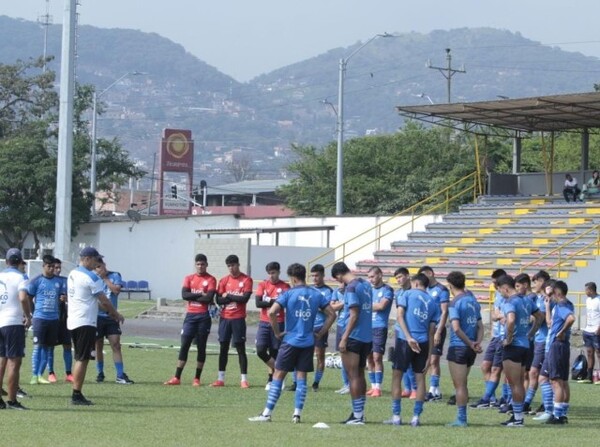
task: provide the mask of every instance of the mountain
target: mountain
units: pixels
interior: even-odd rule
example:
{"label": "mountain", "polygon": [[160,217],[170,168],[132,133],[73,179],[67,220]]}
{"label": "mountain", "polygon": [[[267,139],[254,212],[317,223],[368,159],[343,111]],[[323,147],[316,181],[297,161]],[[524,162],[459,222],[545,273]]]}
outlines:
{"label": "mountain", "polygon": [[[117,136],[134,157],[142,161],[150,171],[163,127],[189,128],[193,132],[196,151],[195,183],[204,178],[214,185],[232,180],[226,168],[226,160],[241,159],[252,164],[251,171],[256,178],[272,178],[284,175],[291,143],[323,145],[335,139],[338,83],[338,62],[358,49],[363,41],[344,48],[338,48],[260,76],[247,83],[240,83],[185,51],[184,47],[156,34],[124,29],[103,29],[82,25],[78,30],[76,75],[79,82],[95,84],[99,93],[126,73],[143,72],[140,76],[127,76],[100,96],[105,109],[98,122],[98,136],[108,138]],[[489,28],[464,28],[425,34],[411,32],[374,40],[348,59],[345,86],[345,129],[347,137],[393,132],[403,123],[394,106],[432,102],[446,102],[447,82],[441,71],[426,67],[429,59],[434,67],[447,67],[446,48],[451,48],[452,68],[465,67],[466,73],[456,73],[452,78],[452,101],[471,101],[590,91],[599,80],[600,59],[543,45],[517,33]],[[36,23],[0,16],[0,64],[40,56],[43,50],[43,29]],[[48,55],[60,55],[61,26],[51,25],[48,29]],[[49,66],[59,73],[59,62],[57,57]]]}

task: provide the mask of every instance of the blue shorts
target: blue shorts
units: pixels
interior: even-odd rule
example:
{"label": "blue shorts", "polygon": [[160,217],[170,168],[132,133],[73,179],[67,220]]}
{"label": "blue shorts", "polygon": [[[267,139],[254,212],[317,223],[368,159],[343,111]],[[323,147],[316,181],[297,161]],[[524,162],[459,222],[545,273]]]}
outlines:
{"label": "blue shorts", "polygon": [[[276,350],[280,349],[281,344],[281,340],[276,337],[270,323],[260,321],[257,331],[255,343],[257,347],[264,347]],[[285,324],[282,322],[278,323],[280,332],[284,331]]]}
{"label": "blue shorts", "polygon": [[372,350],[373,353],[384,354],[385,352],[386,345],[388,333],[388,328],[372,328],[373,345]]}
{"label": "blue shorts", "polygon": [[491,338],[483,356],[483,361],[488,362],[493,362],[498,343],[501,342],[500,338],[498,337],[495,337]]}
{"label": "blue shorts", "polygon": [[[327,332],[320,338],[315,337],[315,347],[318,348],[324,349],[328,347],[328,337],[329,333]],[[319,332],[322,328],[322,326],[320,326],[314,328],[314,332],[315,334]]]}
{"label": "blue shorts", "polygon": [[542,366],[540,370],[540,375],[545,377],[549,377],[549,371],[548,356],[548,352],[545,352],[545,356],[543,361]]}
{"label": "blue shorts", "polygon": [[503,351],[502,358],[503,362],[506,361],[510,361],[521,364],[521,366],[526,366],[527,358],[529,354],[529,348],[511,345],[503,346]]}
{"label": "blue shorts", "polygon": [[25,352],[25,327],[22,325],[11,325],[0,328],[0,357],[5,358],[20,358],[24,357]]}
{"label": "blue shorts", "polygon": [[363,342],[349,337],[346,347],[347,351],[359,355],[359,368],[365,368],[366,366],[367,359],[372,349],[372,342]]}
{"label": "blue shorts", "polygon": [[546,355],[545,351],[545,347],[546,343],[544,342],[536,342],[534,345],[534,352],[531,367],[535,368],[539,371],[541,371],[544,360]]}
{"label": "blue shorts", "polygon": [[96,336],[98,340],[99,340],[112,335],[121,335],[121,329],[119,323],[115,320],[109,317],[97,317],[97,331]]}
{"label": "blue shorts", "polygon": [[492,367],[495,368],[502,368],[504,346],[503,344],[503,340],[499,337],[498,340],[496,344],[496,349],[492,362]]}
{"label": "blue shorts", "polygon": [[218,338],[220,343],[228,343],[233,342],[234,345],[238,344],[245,343],[246,339],[246,323],[245,318],[233,319],[227,319],[221,318],[219,324]]}
{"label": "blue shorts", "polygon": [[37,318],[33,318],[33,344],[46,347],[52,347],[56,345],[58,341],[59,324],[59,320],[48,320]]}
{"label": "blue shorts", "polygon": [[590,333],[584,331],[583,334],[583,338],[584,346],[587,348],[592,348],[596,350],[600,350],[600,335],[598,335]]}
{"label": "blue shorts", "polygon": [[466,365],[467,367],[471,367],[474,363],[477,354],[474,350],[469,347],[463,346],[450,346],[448,350],[447,357],[447,361],[462,365]]}
{"label": "blue shorts", "polygon": [[410,347],[407,341],[403,339],[397,338],[394,351],[394,359],[392,365],[393,369],[405,372],[411,367],[415,373],[423,373],[429,357],[429,342],[419,343],[420,353],[414,352]]}
{"label": "blue shorts", "polygon": [[296,370],[302,372],[314,372],[314,367],[313,360],[314,350],[314,346],[304,347],[295,347],[287,343],[283,342],[279,350],[275,364],[277,370],[289,372]]}
{"label": "blue shorts", "polygon": [[443,354],[443,348],[445,341],[447,333],[447,330],[445,326],[442,330],[441,335],[441,340],[439,344],[435,345],[434,345],[432,350],[431,355],[442,356]]}
{"label": "blue shorts", "polygon": [[184,341],[195,340],[198,346],[205,346],[209,335],[212,323],[212,320],[208,312],[204,313],[187,313],[184,320],[181,332],[182,344],[184,344]]}
{"label": "blue shorts", "polygon": [[554,340],[551,345],[547,355],[548,363],[548,378],[552,381],[557,379],[566,381],[569,380],[570,366],[570,343],[565,341]]}

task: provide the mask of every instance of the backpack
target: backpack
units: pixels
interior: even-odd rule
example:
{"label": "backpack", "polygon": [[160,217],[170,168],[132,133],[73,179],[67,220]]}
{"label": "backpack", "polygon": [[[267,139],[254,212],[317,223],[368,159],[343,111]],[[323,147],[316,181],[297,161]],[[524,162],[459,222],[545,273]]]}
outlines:
{"label": "backpack", "polygon": [[587,375],[588,364],[587,363],[587,358],[581,351],[580,353],[573,362],[571,370],[571,376],[572,380],[581,380],[586,379]]}

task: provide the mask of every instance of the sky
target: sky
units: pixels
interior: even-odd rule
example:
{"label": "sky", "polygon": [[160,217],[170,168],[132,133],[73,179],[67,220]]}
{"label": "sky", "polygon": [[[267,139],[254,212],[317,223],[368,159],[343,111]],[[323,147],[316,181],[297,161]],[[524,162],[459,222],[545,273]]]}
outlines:
{"label": "sky", "polygon": [[[578,51],[586,55],[600,57],[600,33],[598,25],[600,14],[600,0],[590,0],[427,0],[412,1],[390,0],[106,0],[79,0],[80,24],[106,28],[125,28],[157,33],[183,46],[187,51],[239,81],[247,81],[256,76],[317,55],[337,47],[346,47],[380,33],[428,32],[466,27],[492,27],[521,33],[524,37],[568,51]],[[46,12],[46,0],[0,0],[0,15],[35,20]],[[65,0],[48,0],[54,23],[62,23]]]}

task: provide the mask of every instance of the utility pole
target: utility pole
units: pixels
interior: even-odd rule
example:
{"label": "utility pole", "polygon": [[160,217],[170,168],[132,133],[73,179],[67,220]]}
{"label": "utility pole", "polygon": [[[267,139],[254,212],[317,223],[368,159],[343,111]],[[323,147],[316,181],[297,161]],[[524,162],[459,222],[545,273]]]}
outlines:
{"label": "utility pole", "polygon": [[442,67],[432,66],[430,61],[427,62],[427,68],[439,70],[442,74],[447,80],[447,103],[450,104],[451,102],[451,81],[453,76],[457,73],[467,73],[463,66],[459,69],[453,69],[451,65],[451,49],[446,47],[446,53],[447,67]]}
{"label": "utility pole", "polygon": [[49,26],[53,23],[53,17],[49,14],[50,8],[49,1],[51,0],[46,0],[46,13],[38,18],[38,21],[44,29],[44,33],[43,56],[43,72],[46,72],[47,67],[46,59],[47,55],[48,37],[48,30]]}

